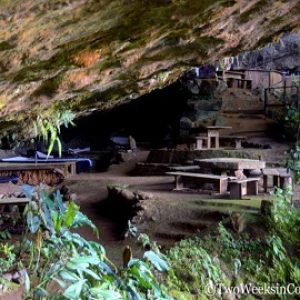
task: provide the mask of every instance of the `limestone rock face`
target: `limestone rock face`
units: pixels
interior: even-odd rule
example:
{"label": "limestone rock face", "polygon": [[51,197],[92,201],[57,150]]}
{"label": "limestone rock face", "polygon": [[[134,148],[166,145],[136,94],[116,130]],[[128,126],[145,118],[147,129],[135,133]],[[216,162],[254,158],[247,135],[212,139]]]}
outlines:
{"label": "limestone rock face", "polygon": [[244,53],[238,56],[239,66],[234,66],[235,68],[239,68],[243,69],[248,68],[258,68],[274,70],[282,70],[291,69],[300,70],[300,34],[294,33],[283,37],[280,42],[272,44],[268,47],[254,51]]}
{"label": "limestone rock face", "polygon": [[58,109],[70,109],[79,114],[85,114],[95,110],[107,108],[122,102],[136,98],[154,89],[163,87],[175,80],[186,70],[197,64],[213,62],[221,57],[235,54],[260,47],[277,38],[285,31],[290,32],[300,30],[299,20],[300,8],[298,0],[280,0],[276,1],[262,0],[83,0],[6,0],[0,2],[0,131],[6,132],[10,129],[24,129],[28,119],[32,118],[37,114],[54,111]]}

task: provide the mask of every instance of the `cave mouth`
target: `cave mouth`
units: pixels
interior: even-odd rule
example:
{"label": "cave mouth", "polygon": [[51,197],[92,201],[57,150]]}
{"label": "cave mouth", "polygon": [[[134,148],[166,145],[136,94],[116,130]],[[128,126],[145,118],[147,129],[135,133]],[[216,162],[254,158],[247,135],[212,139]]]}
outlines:
{"label": "cave mouth", "polygon": [[186,104],[189,97],[189,93],[179,79],[177,81],[162,89],[157,90],[126,103],[124,103],[108,110],[95,112],[89,115],[76,120],[76,126],[71,128],[64,129],[61,136],[65,146],[72,148],[81,147],[89,147],[93,150],[105,150],[110,144],[110,138],[114,136],[132,136],[136,141],[138,148],[156,148],[173,146],[169,144],[176,140],[180,132],[180,119],[186,108]]}

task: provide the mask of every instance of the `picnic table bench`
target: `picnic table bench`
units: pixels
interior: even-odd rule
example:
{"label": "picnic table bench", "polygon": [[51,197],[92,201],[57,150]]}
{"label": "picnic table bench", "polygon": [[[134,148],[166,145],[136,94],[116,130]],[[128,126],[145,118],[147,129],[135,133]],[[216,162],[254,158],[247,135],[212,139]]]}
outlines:
{"label": "picnic table bench", "polygon": [[282,189],[284,189],[288,187],[292,182],[291,181],[291,174],[287,169],[281,168],[267,168],[262,170],[263,176],[263,184],[264,192],[268,192],[268,178],[271,177],[273,181],[273,183],[272,187],[276,186]]}
{"label": "picnic table bench", "polygon": [[166,172],[167,175],[170,175],[175,176],[175,190],[180,190],[186,187],[186,185],[193,188],[197,188],[202,185],[206,183],[211,183],[215,186],[218,193],[222,194],[226,193],[228,186],[228,182],[229,178],[234,179],[235,177],[222,176],[210,174],[196,173],[187,172],[183,172],[177,171],[179,172]]}
{"label": "picnic table bench", "polygon": [[233,141],[235,146],[235,149],[241,149],[242,147],[242,141],[246,139],[246,137],[244,136],[220,136],[220,140],[227,141]]}
{"label": "picnic table bench", "polygon": [[30,202],[30,199],[28,198],[24,198],[11,197],[7,198],[4,198],[0,199],[0,206],[7,205],[17,205],[21,204],[25,205]]}
{"label": "picnic table bench", "polygon": [[260,179],[259,177],[252,177],[254,178],[249,178],[238,180],[230,180],[229,182],[230,198],[233,199],[242,199],[244,195],[258,195],[258,183]]}
{"label": "picnic table bench", "polygon": [[[30,199],[23,197],[9,197],[5,195],[3,198],[0,198],[0,216],[5,209],[5,207],[13,205],[17,205],[23,207],[30,201]],[[15,183],[19,180],[18,176],[3,176],[1,177],[0,178],[0,184],[6,184]]]}
{"label": "picnic table bench", "polygon": [[204,145],[204,141],[206,144],[206,149],[219,149],[220,143],[219,141],[220,137],[220,131],[226,129],[230,129],[233,127],[227,126],[219,126],[215,125],[217,126],[202,126],[191,128],[199,132],[199,135],[195,137],[196,141],[196,150],[202,150]]}
{"label": "picnic table bench", "polygon": [[200,170],[199,166],[197,165],[189,165],[185,166],[171,166],[169,167],[170,171],[195,171]]}

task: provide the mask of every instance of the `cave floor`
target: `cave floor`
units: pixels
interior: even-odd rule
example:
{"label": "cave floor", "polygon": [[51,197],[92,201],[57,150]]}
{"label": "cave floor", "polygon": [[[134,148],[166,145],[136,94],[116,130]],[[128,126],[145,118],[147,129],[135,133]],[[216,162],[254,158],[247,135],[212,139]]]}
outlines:
{"label": "cave floor", "polygon": [[[167,249],[179,240],[195,235],[205,234],[215,227],[222,220],[228,220],[231,212],[240,212],[246,217],[247,230],[258,235],[263,235],[259,212],[261,199],[269,198],[269,194],[264,194],[244,200],[219,199],[215,196],[208,193],[172,192],[174,178],[165,176],[128,176],[127,172],[133,169],[137,161],[143,161],[147,157],[148,151],[139,151],[136,159],[117,165],[112,165],[106,172],[98,173],[82,173],[74,176],[65,183],[77,194],[77,200],[83,212],[96,224],[100,232],[100,243],[104,245],[107,250],[108,257],[116,264],[121,264],[122,252],[125,246],[129,244],[135,256],[139,256],[141,252],[134,239],[130,238],[126,239],[121,238],[118,224],[109,217],[102,205],[107,196],[107,184],[124,184],[129,185],[129,189],[152,193],[153,198],[146,203],[146,213],[149,221],[143,223],[138,226],[140,231],[146,233],[161,245],[163,249]],[[91,230],[83,227],[79,232],[88,239],[96,239]]]}

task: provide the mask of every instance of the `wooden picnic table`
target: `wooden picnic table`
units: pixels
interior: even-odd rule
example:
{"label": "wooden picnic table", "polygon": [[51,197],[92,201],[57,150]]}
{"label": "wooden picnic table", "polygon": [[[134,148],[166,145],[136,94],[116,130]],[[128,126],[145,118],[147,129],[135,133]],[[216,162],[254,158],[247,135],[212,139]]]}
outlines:
{"label": "wooden picnic table", "polygon": [[265,161],[249,159],[233,158],[212,158],[208,159],[195,159],[194,162],[197,165],[199,165],[200,169],[207,169],[220,171],[221,173],[225,171],[230,171],[233,175],[234,171],[241,170],[248,170],[263,169],[267,166],[266,165]]}

